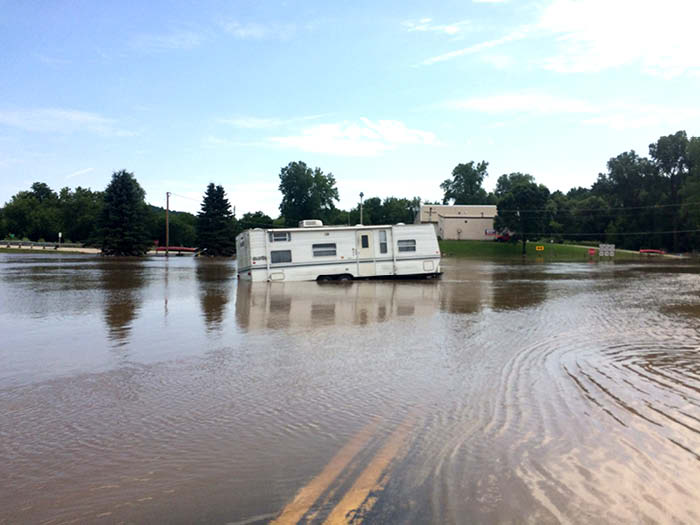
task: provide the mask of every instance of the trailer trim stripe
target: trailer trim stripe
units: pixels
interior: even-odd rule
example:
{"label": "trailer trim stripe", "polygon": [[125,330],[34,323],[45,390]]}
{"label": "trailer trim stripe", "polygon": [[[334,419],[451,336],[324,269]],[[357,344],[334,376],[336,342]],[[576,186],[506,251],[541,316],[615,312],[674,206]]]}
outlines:
{"label": "trailer trim stripe", "polygon": [[[275,269],[296,267],[317,266],[340,265],[348,265],[357,263],[358,259],[348,259],[340,261],[330,261],[308,262],[285,264],[270,264],[270,270]],[[440,256],[435,255],[433,256],[423,256],[401,257],[396,259],[396,262],[415,260],[440,260]],[[358,263],[389,262],[393,262],[392,258],[373,258],[369,259],[360,259]],[[268,270],[264,264],[259,266],[250,266],[239,268],[238,273],[253,270]]]}

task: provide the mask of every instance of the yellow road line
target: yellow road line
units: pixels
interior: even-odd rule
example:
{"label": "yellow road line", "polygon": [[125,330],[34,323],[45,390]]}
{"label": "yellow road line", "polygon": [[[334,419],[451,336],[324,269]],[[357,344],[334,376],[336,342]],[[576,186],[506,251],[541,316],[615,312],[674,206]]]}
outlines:
{"label": "yellow road line", "polygon": [[340,474],[357,454],[362,450],[373,435],[380,421],[376,420],[366,426],[351,439],[331,460],[321,472],[299,491],[293,501],[286,506],[277,518],[270,523],[276,525],[296,524],[308,511],[313,504],[320,496]]}
{"label": "yellow road line", "polygon": [[348,524],[355,516],[360,507],[364,505],[364,510],[368,510],[374,505],[375,499],[367,500],[371,490],[381,490],[388,479],[382,476],[389,464],[398,454],[413,424],[413,418],[409,417],[393,432],[382,449],[378,452],[345,495],[332,511],[326,520],[325,525]]}

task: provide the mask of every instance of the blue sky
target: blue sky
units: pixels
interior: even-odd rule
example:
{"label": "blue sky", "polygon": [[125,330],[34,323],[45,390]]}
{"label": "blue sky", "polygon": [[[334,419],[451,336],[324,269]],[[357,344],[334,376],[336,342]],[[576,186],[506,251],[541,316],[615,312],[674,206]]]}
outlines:
{"label": "blue sky", "polygon": [[39,180],[57,189],[67,185],[103,189],[116,169],[132,170],[146,191],[148,202],[164,206],[166,190],[174,193],[171,208],[197,212],[205,186],[211,181],[224,186],[239,215],[260,209],[276,217],[281,197],[277,189],[280,167],[298,159],[336,175],[341,207],[354,207],[359,195],[441,198],[439,185],[459,162],[487,160],[490,164],[486,188],[492,189],[499,174],[526,171],[553,190],[592,184],[610,157],[633,148],[646,156],[649,142],[683,128],[691,135],[700,135],[700,33],[696,28],[700,7],[697,1],[591,0],[396,2],[188,2],[0,1],[0,203]]}

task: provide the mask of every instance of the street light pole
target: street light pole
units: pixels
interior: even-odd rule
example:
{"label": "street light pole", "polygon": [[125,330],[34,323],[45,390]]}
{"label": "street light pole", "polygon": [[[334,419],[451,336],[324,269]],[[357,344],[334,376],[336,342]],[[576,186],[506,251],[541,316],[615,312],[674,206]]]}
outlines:
{"label": "street light pole", "polygon": [[362,192],[361,191],[359,195],[360,197],[360,225],[363,225],[363,201],[364,193]]}
{"label": "street light pole", "polygon": [[171,194],[170,192],[166,192],[166,239],[165,237],[166,243],[166,247],[165,254],[166,258],[169,257],[169,198]]}

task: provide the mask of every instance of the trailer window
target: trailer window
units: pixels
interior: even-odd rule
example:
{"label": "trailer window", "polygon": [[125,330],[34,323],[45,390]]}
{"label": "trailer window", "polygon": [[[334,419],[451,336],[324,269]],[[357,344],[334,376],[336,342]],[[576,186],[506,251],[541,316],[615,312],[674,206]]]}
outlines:
{"label": "trailer window", "polygon": [[362,235],[361,238],[361,244],[362,248],[369,248],[369,236],[367,235]]}
{"label": "trailer window", "polygon": [[287,263],[292,261],[291,250],[277,250],[270,252],[271,262],[272,264],[277,263]]}
{"label": "trailer window", "polygon": [[416,252],[416,240],[399,240],[397,243],[399,252]]}
{"label": "trailer window", "polygon": [[388,252],[387,238],[387,234],[386,231],[380,231],[379,234],[379,239],[380,253],[384,254]]}
{"label": "trailer window", "polygon": [[322,244],[312,244],[313,257],[326,256],[336,256],[336,243],[324,243]]}
{"label": "trailer window", "polygon": [[289,232],[276,232],[272,231],[274,232],[269,232],[269,236],[270,242],[281,242],[290,241],[291,239],[291,233]]}

